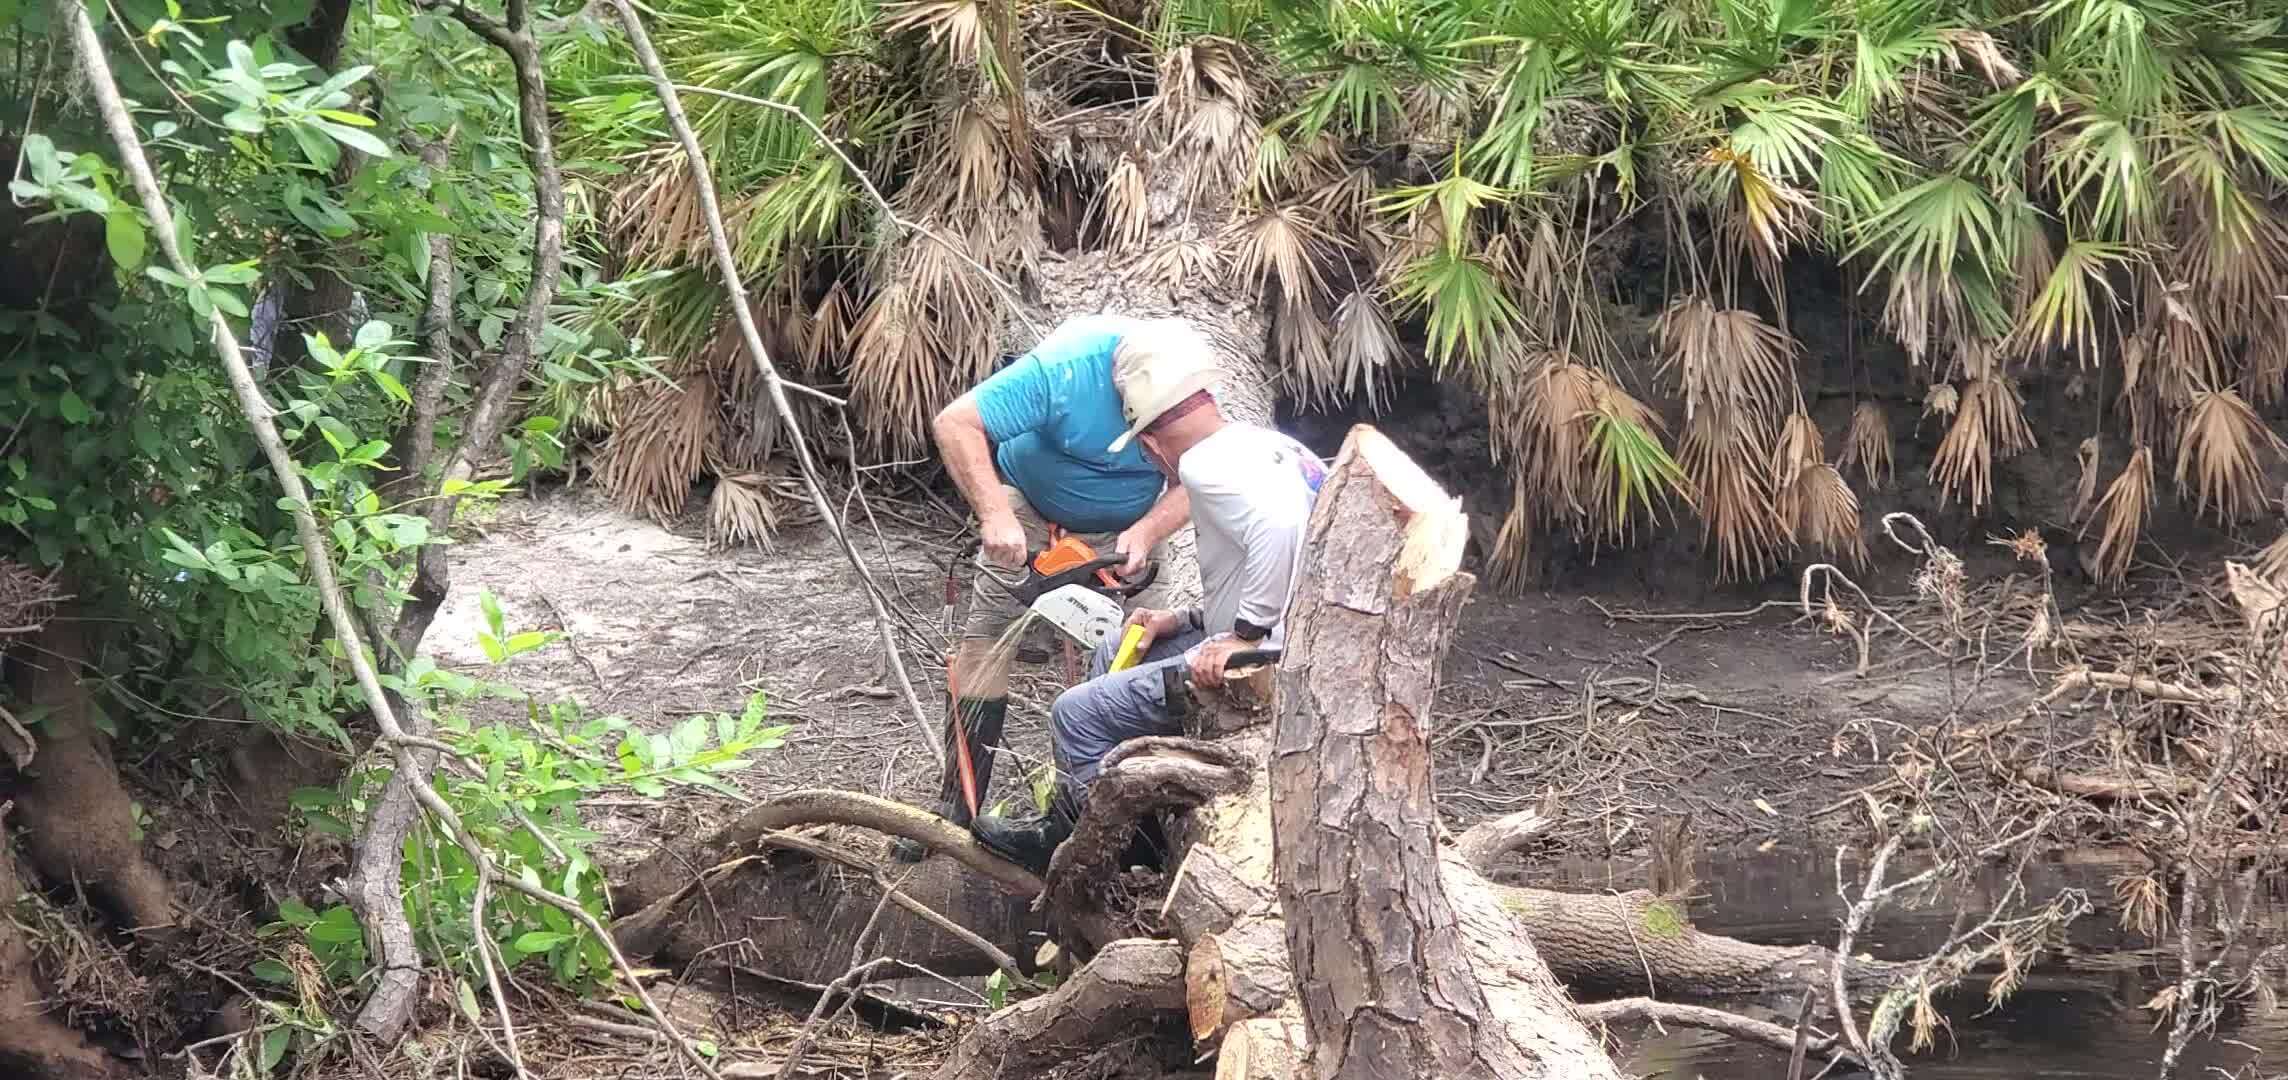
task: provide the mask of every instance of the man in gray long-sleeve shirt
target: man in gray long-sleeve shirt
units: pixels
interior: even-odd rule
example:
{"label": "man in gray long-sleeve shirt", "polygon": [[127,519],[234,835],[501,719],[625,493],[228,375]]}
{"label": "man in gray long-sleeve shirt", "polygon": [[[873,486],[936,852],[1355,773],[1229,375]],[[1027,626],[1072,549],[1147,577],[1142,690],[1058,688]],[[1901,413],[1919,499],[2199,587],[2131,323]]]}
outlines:
{"label": "man in gray long-sleeve shirt", "polygon": [[1051,708],[1051,738],[1060,777],[1047,814],[1022,822],[981,815],[971,827],[982,845],[1042,872],[1056,846],[1067,837],[1103,758],[1122,742],[1146,735],[1181,733],[1165,701],[1163,670],[1185,664],[1195,685],[1220,686],[1226,661],[1237,652],[1281,647],[1283,622],[1315,496],[1326,472],[1320,462],[1296,441],[1276,431],[1224,419],[1209,389],[1214,370],[1177,359],[1117,366],[1114,375],[1131,426],[1112,449],[1138,438],[1151,461],[1183,486],[1190,499],[1203,592],[1203,605],[1183,612],[1139,609],[1127,621],[1145,627],[1148,641],[1141,663],[1120,672],[1108,672],[1119,642],[1110,637],[1095,651],[1089,680],[1063,692]]}

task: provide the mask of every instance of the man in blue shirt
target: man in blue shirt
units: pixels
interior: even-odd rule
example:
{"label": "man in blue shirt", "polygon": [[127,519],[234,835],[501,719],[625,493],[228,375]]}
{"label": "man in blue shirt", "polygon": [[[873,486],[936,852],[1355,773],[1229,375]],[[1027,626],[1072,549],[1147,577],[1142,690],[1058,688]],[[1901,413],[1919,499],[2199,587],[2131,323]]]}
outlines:
{"label": "man in blue shirt", "polygon": [[[1006,720],[1008,662],[1013,645],[1001,640],[1022,612],[1001,582],[1020,577],[1026,556],[1048,545],[1052,526],[1073,534],[1098,551],[1126,556],[1121,573],[1130,576],[1161,555],[1162,542],[1187,522],[1190,502],[1182,486],[1170,484],[1137,444],[1108,449],[1130,426],[1112,376],[1116,357],[1178,356],[1213,365],[1212,349],[1196,329],[1181,319],[1141,320],[1108,314],[1068,318],[1034,349],[948,405],[932,423],[943,462],[979,520],[981,543],[969,617],[948,675],[955,706],[947,730],[949,750],[966,740],[976,795],[983,800]],[[969,824],[974,809],[966,799],[955,750],[942,777],[938,813],[959,824]],[[1158,606],[1169,585],[1161,581],[1134,599],[1136,605]],[[896,857],[911,861],[923,854],[917,844],[893,844]]]}

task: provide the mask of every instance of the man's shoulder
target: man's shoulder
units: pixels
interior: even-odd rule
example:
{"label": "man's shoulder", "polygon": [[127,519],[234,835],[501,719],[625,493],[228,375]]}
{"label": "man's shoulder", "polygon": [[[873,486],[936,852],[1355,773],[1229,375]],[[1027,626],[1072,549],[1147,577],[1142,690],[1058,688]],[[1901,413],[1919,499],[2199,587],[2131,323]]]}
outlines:
{"label": "man's shoulder", "polygon": [[1185,455],[1179,469],[1186,482],[1208,487],[1246,485],[1290,470],[1315,492],[1325,476],[1325,465],[1295,438],[1268,427],[1234,420],[1206,438]]}

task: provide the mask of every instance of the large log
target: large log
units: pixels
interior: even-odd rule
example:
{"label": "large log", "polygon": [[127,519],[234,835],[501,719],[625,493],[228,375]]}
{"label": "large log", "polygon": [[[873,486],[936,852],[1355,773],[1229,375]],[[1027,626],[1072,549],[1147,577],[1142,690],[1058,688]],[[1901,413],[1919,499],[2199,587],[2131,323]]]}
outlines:
{"label": "large log", "polygon": [[[1484,890],[1465,883],[1448,898],[1432,787],[1428,731],[1439,664],[1474,578],[1458,570],[1469,529],[1458,502],[1381,434],[1363,425],[1352,429],[1318,497],[1287,618],[1269,766],[1277,886],[1315,1077],[1369,1080],[1444,1077],[1618,1077],[1620,1072],[1534,953],[1533,943]],[[1501,976],[1509,1002],[1493,1006],[1481,976]]]}

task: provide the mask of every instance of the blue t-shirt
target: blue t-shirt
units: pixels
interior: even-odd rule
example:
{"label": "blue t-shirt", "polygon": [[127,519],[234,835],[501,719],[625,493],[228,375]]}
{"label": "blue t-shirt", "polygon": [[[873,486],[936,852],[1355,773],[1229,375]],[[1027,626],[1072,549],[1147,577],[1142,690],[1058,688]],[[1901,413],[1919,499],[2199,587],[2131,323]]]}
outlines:
{"label": "blue t-shirt", "polygon": [[1077,532],[1114,532],[1131,526],[1155,503],[1166,481],[1135,441],[1115,455],[1105,449],[1128,428],[1112,375],[1114,349],[1135,321],[1114,316],[1084,316],[1067,320],[1031,351],[977,386],[973,394],[1000,473],[1045,519]]}

